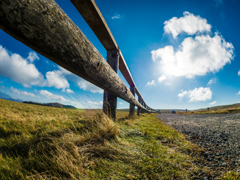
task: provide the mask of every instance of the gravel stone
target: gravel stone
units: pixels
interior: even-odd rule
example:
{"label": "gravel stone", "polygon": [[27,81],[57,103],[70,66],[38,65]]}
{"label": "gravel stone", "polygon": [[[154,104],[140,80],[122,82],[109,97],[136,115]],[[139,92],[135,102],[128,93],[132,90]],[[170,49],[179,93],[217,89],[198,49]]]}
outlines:
{"label": "gravel stone", "polygon": [[[157,115],[158,120],[159,119],[167,125],[172,127],[176,130],[186,135],[187,139],[192,142],[199,145],[200,147],[204,149],[203,153],[199,155],[200,163],[197,164],[204,167],[207,163],[207,166],[219,173],[216,175],[219,175],[231,170],[235,171],[239,170],[240,166],[240,113],[232,114],[198,114],[186,115],[170,114],[166,114],[162,113],[161,115]],[[212,177],[208,177],[208,179],[213,179]],[[221,171],[219,171],[220,167]]]}

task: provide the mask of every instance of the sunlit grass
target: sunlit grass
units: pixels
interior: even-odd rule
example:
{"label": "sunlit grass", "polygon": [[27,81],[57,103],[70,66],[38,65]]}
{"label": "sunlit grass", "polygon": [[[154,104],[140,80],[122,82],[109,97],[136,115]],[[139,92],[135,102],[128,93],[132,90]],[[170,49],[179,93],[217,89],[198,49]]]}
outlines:
{"label": "sunlit grass", "polygon": [[238,172],[231,171],[229,172],[224,174],[218,179],[223,180],[240,180],[240,173]]}
{"label": "sunlit grass", "polygon": [[232,107],[224,107],[217,109],[202,110],[196,111],[181,112],[177,112],[177,114],[186,114],[184,115],[191,114],[226,114],[235,113],[239,113],[240,111],[240,106],[236,106]]}
{"label": "sunlit grass", "polygon": [[200,170],[193,163],[194,159],[184,152],[197,151],[198,147],[188,142],[183,135],[160,122],[154,115],[146,114],[136,115],[129,119],[128,112],[118,111],[116,123],[107,117],[99,110],[83,110],[56,108],[18,103],[2,100],[0,102],[0,179],[189,179]]}

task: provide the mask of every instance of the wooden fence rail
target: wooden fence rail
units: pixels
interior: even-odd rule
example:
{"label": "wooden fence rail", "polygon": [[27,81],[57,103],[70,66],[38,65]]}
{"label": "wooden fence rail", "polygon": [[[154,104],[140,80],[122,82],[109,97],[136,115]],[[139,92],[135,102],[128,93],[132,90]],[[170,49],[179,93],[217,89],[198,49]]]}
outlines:
{"label": "wooden fence rail", "polygon": [[[0,5],[0,28],[13,37],[31,48],[64,68],[88,81],[110,93],[148,112],[147,107],[145,102],[139,103],[135,98],[133,94],[123,82],[117,74],[80,30],[57,4],[54,0],[36,0],[32,1],[14,0],[1,0]],[[119,70],[124,69],[120,62],[119,60]],[[120,50],[119,52],[120,59],[124,60]],[[121,63],[125,63],[125,67],[128,71],[130,73],[126,65],[125,60]],[[140,94],[136,87],[135,92],[140,95]],[[82,0],[78,2],[86,2],[88,1]]]}
{"label": "wooden fence rail", "polygon": [[[104,18],[96,4],[94,0],[70,0],[88,24],[98,38],[107,51],[116,50],[120,49],[119,48]],[[134,86],[134,91],[133,95],[137,94],[140,99],[142,99],[142,104],[146,104],[136,86],[129,70],[122,54],[120,50],[119,65],[119,69],[128,83],[130,87],[130,91]],[[130,103],[130,115],[134,115],[134,105]],[[145,107],[152,112],[156,112],[155,110],[147,106]]]}

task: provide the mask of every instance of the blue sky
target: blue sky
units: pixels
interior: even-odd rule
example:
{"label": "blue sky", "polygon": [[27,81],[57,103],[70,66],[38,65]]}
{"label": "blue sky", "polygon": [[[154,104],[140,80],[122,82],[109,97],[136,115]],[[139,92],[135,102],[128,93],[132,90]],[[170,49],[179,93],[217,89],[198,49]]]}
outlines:
{"label": "blue sky", "polygon": [[[239,35],[240,23],[240,16],[239,12],[240,2],[236,0],[170,0],[166,1],[146,0],[119,1],[105,0],[95,0],[105,19],[124,57],[135,82],[146,103],[152,108],[171,109],[175,108],[188,109],[194,109],[240,102],[240,64],[238,53],[240,46]],[[57,102],[74,105],[80,108],[102,108],[103,91],[93,85],[63,69],[56,64],[16,40],[0,29],[0,91],[18,99],[40,102]],[[106,59],[106,51],[79,13],[68,0],[56,0],[59,5],[77,25],[98,50]],[[118,108],[128,108],[130,104],[118,98]],[[119,74],[122,80],[127,84],[120,72]]]}

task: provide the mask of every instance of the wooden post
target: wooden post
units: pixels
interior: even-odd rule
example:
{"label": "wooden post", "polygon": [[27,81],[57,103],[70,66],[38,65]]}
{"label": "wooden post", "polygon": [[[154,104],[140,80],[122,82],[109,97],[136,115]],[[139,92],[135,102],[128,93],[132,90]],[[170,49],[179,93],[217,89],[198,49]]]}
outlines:
{"label": "wooden post", "polygon": [[[103,105],[103,112],[109,116],[111,118],[115,120],[116,120],[116,116],[117,102],[117,96],[116,96],[109,92],[105,91],[104,90]],[[119,50],[108,50],[107,53],[107,61],[108,63],[117,74],[118,74],[119,64]]]}
{"label": "wooden post", "polygon": [[147,106],[148,105],[144,104],[145,109],[145,113],[148,113]]}
{"label": "wooden post", "polygon": [[[141,98],[141,103],[144,108],[144,103],[142,99]],[[144,113],[144,109],[141,109],[141,113]]]}
{"label": "wooden post", "polygon": [[[17,40],[28,46],[42,55],[71,72],[97,86],[128,102],[145,109],[134,97],[133,95],[113,69],[109,65],[89,40],[85,36],[77,26],[57,4],[54,0],[36,0],[32,1],[20,0],[0,0],[0,29],[7,33]],[[90,0],[79,0],[80,4],[83,2],[90,2]],[[136,94],[140,94],[136,87]],[[116,48],[106,49],[109,50],[118,49],[114,46]],[[127,65],[124,70],[128,70]],[[97,25],[96,27],[97,31],[99,29]],[[129,76],[131,78],[130,73]]]}
{"label": "wooden post", "polygon": [[[139,106],[137,110],[137,114],[138,116],[141,112],[141,108]],[[138,100],[141,105],[141,98],[142,97],[138,96]]]}
{"label": "wooden post", "polygon": [[[135,113],[135,105],[131,103],[130,102],[129,116],[133,116]],[[135,86],[133,83],[130,87],[130,91],[131,91],[134,97],[135,97]]]}

